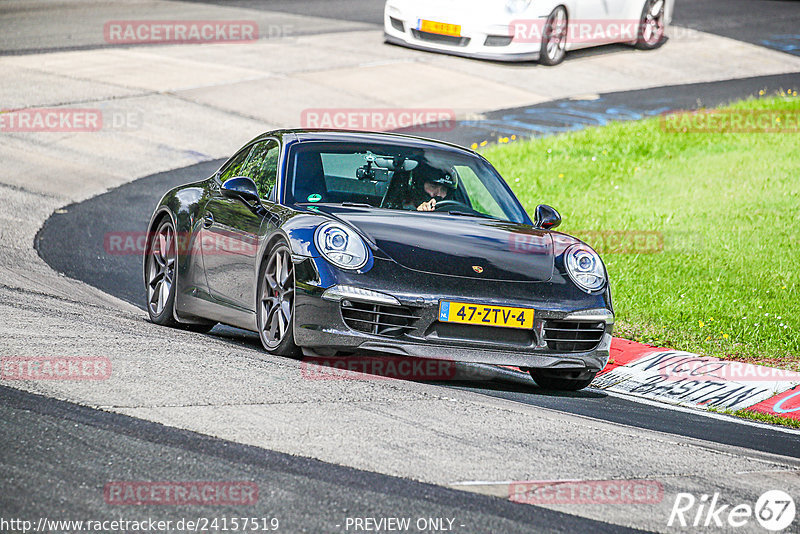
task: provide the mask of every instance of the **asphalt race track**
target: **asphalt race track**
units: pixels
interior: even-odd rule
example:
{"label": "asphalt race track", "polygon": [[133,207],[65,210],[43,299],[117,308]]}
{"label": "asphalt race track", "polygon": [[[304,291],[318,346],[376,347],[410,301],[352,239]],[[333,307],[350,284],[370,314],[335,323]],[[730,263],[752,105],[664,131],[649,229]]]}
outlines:
{"label": "asphalt race track", "polygon": [[[3,516],[52,516],[54,503],[70,512],[59,519],[114,517],[119,511],[105,500],[101,488],[110,481],[125,480],[133,473],[142,480],[248,480],[258,484],[258,502],[246,515],[279,519],[281,532],[328,532],[340,529],[354,512],[369,517],[395,517],[399,513],[418,518],[452,518],[455,531],[482,532],[628,532],[638,532],[553,511],[466,492],[371,473],[233,443],[116,414],[102,412],[0,386],[0,419],[3,432],[13,432],[17,440],[5,447],[0,464],[5,480],[25,480],[14,493],[1,498]],[[150,507],[123,515],[131,521],[149,518],[160,521],[209,516],[208,507]],[[241,506],[214,507],[213,517],[234,517],[241,514]],[[81,476],[79,489],[64,480],[59,471],[66,466]],[[31,456],[48,457],[49,463],[32,473],[28,467]]]}
{"label": "asphalt race track", "polygon": [[[800,54],[800,13],[792,0],[677,0],[673,24],[738,40],[783,50],[789,53]],[[55,18],[39,9],[20,10],[13,13],[18,17],[16,27],[0,25],[7,37],[0,45],[0,54],[39,53],[44,51],[84,49],[112,46],[95,37],[76,31],[76,26],[87,17],[86,13],[61,12]],[[316,17],[378,26],[382,25],[384,1],[378,0],[346,0],[333,2],[325,0],[187,0],[194,3],[244,8],[250,10],[304,15],[312,14]],[[310,28],[292,28],[296,33],[323,33],[332,30],[323,25]],[[33,32],[25,31],[27,25],[40,26],[44,17],[47,32],[40,28]],[[89,17],[115,18],[101,11],[88,14]],[[103,8],[124,13],[126,9],[118,9],[110,3]],[[8,38],[15,34],[21,39]],[[18,29],[21,20],[23,29]]]}
{"label": "asphalt race track", "polygon": [[[36,248],[44,260],[57,271],[87,283],[143,309],[145,299],[140,251],[115,247],[109,241],[111,235],[146,233],[149,215],[165,191],[181,184],[206,178],[214,173],[225,160],[220,159],[145,177],[83,202],[65,207],[50,217],[37,235]],[[781,429],[771,429],[762,425],[743,425],[728,418],[711,418],[706,414],[679,412],[607,395],[598,391],[586,391],[570,394],[560,394],[500,383],[487,387],[479,382],[461,386],[466,390],[590,417],[777,454],[794,455],[800,453],[800,436],[788,436]],[[796,76],[779,76],[693,86],[680,92],[671,87],[602,96],[600,104],[617,110],[625,103],[635,102],[643,116],[652,108],[657,114],[667,109],[683,109],[701,101],[704,106],[727,102],[737,95],[754,94],[764,87],[776,89],[798,80]],[[211,332],[235,343],[245,343],[259,349],[260,343],[256,334],[224,326],[218,326]],[[579,125],[564,122],[564,109],[553,103],[540,105],[538,109],[559,109],[561,123],[542,121],[535,123],[541,127],[572,129]],[[452,133],[473,137],[487,132],[467,129]],[[508,117],[516,110],[497,112],[498,117]],[[696,94],[694,102],[677,95]],[[501,119],[492,122],[502,124],[511,122]]]}
{"label": "asphalt race track", "polygon": [[[756,44],[767,44],[782,38],[783,43],[800,42],[800,14],[789,6],[790,2],[784,0],[676,0],[673,24]],[[381,25],[383,18],[383,2],[379,0],[346,0],[333,3],[322,0],[313,0],[309,2],[294,2],[290,0],[189,0],[204,3],[232,5],[248,8],[300,14],[313,12],[316,16]]]}

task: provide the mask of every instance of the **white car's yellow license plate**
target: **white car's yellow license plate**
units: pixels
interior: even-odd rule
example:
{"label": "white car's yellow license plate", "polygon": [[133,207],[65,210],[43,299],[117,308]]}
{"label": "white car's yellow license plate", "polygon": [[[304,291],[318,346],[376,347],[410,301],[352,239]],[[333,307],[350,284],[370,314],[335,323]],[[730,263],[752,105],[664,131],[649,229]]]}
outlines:
{"label": "white car's yellow license plate", "polygon": [[529,308],[523,308],[448,301],[441,301],[439,307],[439,321],[457,323],[490,326],[532,329],[534,325],[534,310]]}
{"label": "white car's yellow license plate", "polygon": [[461,37],[461,26],[459,25],[445,23],[421,19],[419,19],[418,30],[424,32],[457,37]]}

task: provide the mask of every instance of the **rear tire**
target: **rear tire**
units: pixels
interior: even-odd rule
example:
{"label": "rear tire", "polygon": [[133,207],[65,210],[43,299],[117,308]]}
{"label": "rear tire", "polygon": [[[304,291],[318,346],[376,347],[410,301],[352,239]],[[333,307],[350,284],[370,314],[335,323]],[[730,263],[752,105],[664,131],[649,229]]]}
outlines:
{"label": "rear tire", "polygon": [[280,241],[272,247],[260,269],[256,306],[258,331],[263,347],[271,354],[290,357],[298,357],[302,352],[294,341],[294,326],[295,322],[294,305],[295,287],[294,268],[289,247],[284,241]]}
{"label": "rear tire", "polygon": [[175,228],[169,217],[163,217],[157,226],[156,231],[147,251],[147,259],[145,266],[147,305],[148,314],[151,321],[156,324],[180,328],[199,333],[208,333],[217,323],[179,323],[174,317],[176,290],[175,286],[178,250]]}
{"label": "rear tire", "polygon": [[597,375],[597,372],[591,372],[587,378],[573,378],[557,376],[550,372],[530,368],[529,372],[534,380],[540,388],[552,390],[571,391],[576,391],[581,390],[589,386]]}
{"label": "rear tire", "polygon": [[540,49],[539,62],[550,67],[560,63],[564,60],[566,53],[566,40],[568,28],[568,19],[566,9],[562,6],[557,6],[548,17],[542,35],[542,41]]}
{"label": "rear tire", "polygon": [[169,217],[164,217],[158,225],[153,238],[148,247],[145,265],[145,286],[147,298],[147,309],[150,320],[154,323],[165,326],[177,326],[173,313],[176,290],[174,282],[176,273],[177,259],[177,243],[174,225]]}

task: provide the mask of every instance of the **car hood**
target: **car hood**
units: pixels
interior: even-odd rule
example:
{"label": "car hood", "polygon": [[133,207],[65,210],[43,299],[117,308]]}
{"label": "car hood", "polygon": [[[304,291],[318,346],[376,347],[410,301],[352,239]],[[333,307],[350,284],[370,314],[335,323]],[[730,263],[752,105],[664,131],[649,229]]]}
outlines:
{"label": "car hood", "polygon": [[319,206],[319,210],[344,221],[356,228],[385,254],[401,266],[426,273],[490,280],[545,282],[551,279],[554,267],[553,242],[550,233],[527,225],[476,217],[434,213],[407,212],[396,210]]}

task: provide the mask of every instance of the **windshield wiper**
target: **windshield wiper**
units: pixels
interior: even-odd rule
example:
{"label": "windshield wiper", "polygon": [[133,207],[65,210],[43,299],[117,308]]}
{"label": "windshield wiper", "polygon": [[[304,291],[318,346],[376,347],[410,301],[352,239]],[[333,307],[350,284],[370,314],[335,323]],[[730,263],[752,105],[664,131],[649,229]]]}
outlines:
{"label": "windshield wiper", "polygon": [[485,214],[478,212],[469,212],[454,210],[448,212],[450,215],[467,216],[483,218],[490,219],[495,219],[495,218]]}
{"label": "windshield wiper", "polygon": [[375,206],[366,203],[348,202],[342,202],[341,205],[347,207],[359,207],[370,208],[374,208]]}

